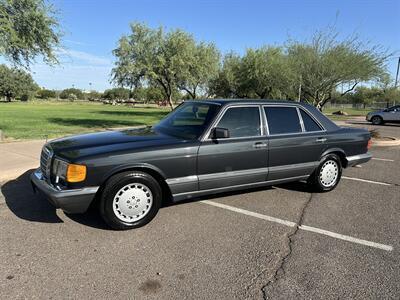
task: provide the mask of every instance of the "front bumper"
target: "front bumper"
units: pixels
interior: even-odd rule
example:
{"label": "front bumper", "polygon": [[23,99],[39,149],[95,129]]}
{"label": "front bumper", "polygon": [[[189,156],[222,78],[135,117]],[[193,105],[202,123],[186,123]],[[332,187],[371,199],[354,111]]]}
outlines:
{"label": "front bumper", "polygon": [[363,163],[368,162],[372,157],[371,153],[367,152],[367,153],[351,156],[349,156],[346,158],[347,162],[347,167],[349,167]]}
{"label": "front bumper", "polygon": [[89,187],[80,189],[60,190],[57,189],[48,183],[46,182],[40,169],[37,169],[32,173],[30,177],[32,185],[35,191],[37,190],[45,196],[56,208],[60,208],[64,211],[68,213],[82,213],[86,211],[93,200],[97,191],[99,187]]}

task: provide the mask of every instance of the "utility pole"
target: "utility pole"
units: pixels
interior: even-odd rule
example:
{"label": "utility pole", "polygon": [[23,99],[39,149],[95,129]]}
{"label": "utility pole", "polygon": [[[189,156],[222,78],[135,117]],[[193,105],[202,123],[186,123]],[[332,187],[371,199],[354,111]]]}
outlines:
{"label": "utility pole", "polygon": [[395,83],[394,87],[397,88],[398,78],[399,73],[400,61],[400,56],[398,59],[397,70],[395,79]]}

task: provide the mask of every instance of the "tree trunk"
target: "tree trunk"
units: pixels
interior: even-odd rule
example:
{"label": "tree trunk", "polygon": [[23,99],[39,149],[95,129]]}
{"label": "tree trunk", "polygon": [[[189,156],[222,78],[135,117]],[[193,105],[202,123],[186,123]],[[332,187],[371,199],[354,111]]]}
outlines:
{"label": "tree trunk", "polygon": [[172,111],[174,109],[174,105],[172,100],[172,96],[170,93],[168,96],[168,102],[171,108]]}

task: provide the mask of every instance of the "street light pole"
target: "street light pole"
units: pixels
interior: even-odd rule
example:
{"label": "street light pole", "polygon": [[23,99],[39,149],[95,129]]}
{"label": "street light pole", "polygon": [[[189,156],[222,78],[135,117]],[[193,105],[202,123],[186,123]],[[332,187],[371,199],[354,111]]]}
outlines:
{"label": "street light pole", "polygon": [[398,79],[399,72],[400,62],[400,56],[398,59],[397,70],[395,79],[395,83],[394,87],[396,88],[397,87]]}

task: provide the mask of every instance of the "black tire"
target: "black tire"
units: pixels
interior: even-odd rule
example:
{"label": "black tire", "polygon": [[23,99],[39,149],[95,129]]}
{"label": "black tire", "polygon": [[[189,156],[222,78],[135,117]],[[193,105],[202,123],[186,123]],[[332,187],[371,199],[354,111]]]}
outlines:
{"label": "black tire", "polygon": [[384,123],[382,117],[378,116],[373,116],[371,119],[372,124],[375,125],[382,125]]}
{"label": "black tire", "polygon": [[[321,192],[327,192],[332,190],[336,188],[336,187],[340,181],[342,173],[342,166],[340,158],[334,154],[328,154],[322,158],[318,167],[308,179],[308,183],[310,184],[314,191]],[[322,177],[322,169],[327,167],[329,165],[337,171],[336,179],[332,182],[328,181],[326,183]],[[329,174],[333,177],[335,177],[334,174]]]}
{"label": "black tire", "polygon": [[[147,224],[155,217],[161,205],[162,197],[162,191],[158,182],[153,177],[146,173],[137,171],[130,171],[117,174],[110,178],[107,182],[101,196],[100,205],[100,213],[105,222],[112,228],[118,230],[122,230],[138,228]],[[138,190],[140,186],[140,193],[147,193],[148,197],[152,196],[152,202],[147,205],[146,201],[151,201],[145,199],[147,196],[135,198],[138,200],[131,200],[133,204],[128,208],[132,209],[135,204],[134,201],[140,202],[135,207],[139,205],[146,205],[146,214],[138,220],[127,221],[126,218],[133,218],[122,213],[121,212],[123,206],[126,211],[129,201],[115,200],[120,202],[114,203],[114,198],[118,198],[117,193],[126,193],[121,189],[126,187]],[[122,204],[120,209],[117,204]]]}

